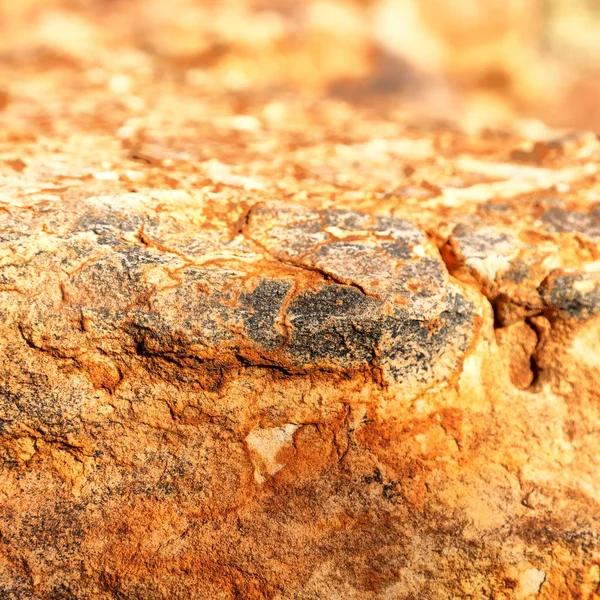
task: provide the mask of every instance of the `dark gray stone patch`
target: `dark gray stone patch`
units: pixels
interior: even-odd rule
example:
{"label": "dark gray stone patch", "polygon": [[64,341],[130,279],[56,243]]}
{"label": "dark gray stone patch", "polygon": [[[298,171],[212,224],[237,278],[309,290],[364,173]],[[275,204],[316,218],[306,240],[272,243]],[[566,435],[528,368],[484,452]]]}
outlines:
{"label": "dark gray stone patch", "polygon": [[288,310],[288,318],[293,328],[287,352],[293,362],[299,364],[307,364],[324,361],[332,366],[345,367],[349,369],[369,365],[376,355],[381,333],[380,313],[381,303],[365,296],[353,287],[334,284],[303,292],[291,301]]}
{"label": "dark gray stone patch", "polygon": [[[81,410],[89,400],[87,390],[72,386],[67,389],[54,389],[48,385],[48,375],[23,369],[21,379],[24,385],[20,388],[14,389],[7,385],[0,385],[0,410],[7,420],[5,424],[8,428],[17,427],[21,424],[33,425],[36,429],[45,433],[63,436],[69,433],[76,433],[81,427],[80,414]],[[39,390],[46,390],[45,394],[39,394]]]}
{"label": "dark gray stone patch", "polygon": [[129,233],[139,230],[143,222],[142,218],[139,215],[118,213],[107,208],[102,210],[98,209],[88,209],[75,223],[73,227],[73,232],[93,232],[99,235],[108,230],[123,233]]}
{"label": "dark gray stone patch", "polygon": [[502,277],[505,280],[515,283],[521,284],[527,281],[530,276],[531,268],[524,260],[516,259],[511,261],[509,268],[503,272]]}
{"label": "dark gray stone patch", "polygon": [[386,254],[393,258],[397,260],[408,260],[413,257],[409,246],[398,242],[388,242],[384,241],[380,243],[380,246]]}
{"label": "dark gray stone patch", "polygon": [[403,264],[397,273],[397,277],[399,286],[410,300],[410,305],[417,305],[421,299],[430,298],[439,298],[441,290],[445,288],[446,283],[445,268],[440,261],[429,257],[425,257],[417,262],[414,261]]}
{"label": "dark gray stone patch", "polygon": [[466,224],[458,224],[454,229],[451,238],[461,253],[466,258],[484,258],[488,256],[492,253],[504,253],[513,243],[510,237],[506,234],[491,227],[474,228]]}
{"label": "dark gray stone patch", "polygon": [[95,299],[94,307],[124,307],[134,302],[155,288],[145,280],[145,267],[157,266],[166,266],[173,263],[173,256],[137,245],[124,245],[113,252],[87,265],[76,275],[72,279],[70,283],[85,296],[91,294]]}
{"label": "dark gray stone patch", "polygon": [[398,241],[413,244],[425,243],[426,239],[424,233],[409,222],[398,218],[385,216],[376,216],[375,223],[371,230],[378,235],[389,235]]}
{"label": "dark gray stone patch", "polygon": [[451,352],[458,361],[470,344],[474,327],[475,310],[472,304],[458,293],[451,291],[448,295],[445,310],[436,318],[429,321],[425,321],[407,318],[406,312],[400,309],[393,316],[385,318],[382,325],[385,332],[390,339],[388,348],[381,360],[395,381],[399,383],[411,379],[425,384],[440,380],[445,375],[440,360],[445,353]]}
{"label": "dark gray stone patch", "polygon": [[338,285],[329,285],[318,291],[307,291],[290,302],[290,321],[293,326],[292,337],[286,351],[295,364],[320,364],[325,367],[329,365],[344,369],[367,367],[381,367],[395,383],[414,382],[425,384],[441,380],[446,376],[448,367],[441,359],[446,354],[458,362],[471,342],[474,325],[474,306],[457,292],[451,291],[448,296],[445,310],[429,321],[412,318],[406,309],[397,308],[391,316],[383,309],[384,303],[364,296],[358,290]]}
{"label": "dark gray stone patch", "polygon": [[569,318],[577,320],[584,320],[600,313],[600,280],[591,274],[568,274],[549,276],[542,284],[538,290],[545,305],[550,308],[558,310]]}
{"label": "dark gray stone patch", "polygon": [[342,209],[331,209],[323,211],[323,221],[326,226],[333,226],[343,230],[354,231],[363,231],[369,229],[372,219],[370,215],[358,213],[354,211]]}
{"label": "dark gray stone patch", "polygon": [[331,239],[331,235],[322,229],[322,225],[320,221],[310,221],[308,222],[295,223],[285,227],[281,226],[277,226],[270,230],[270,234],[272,241],[277,243],[276,255],[286,257],[294,257],[303,255],[312,251],[316,247],[326,242]]}
{"label": "dark gray stone patch", "polygon": [[560,208],[550,208],[541,216],[542,220],[546,225],[547,230],[558,233],[577,233],[585,236],[593,240],[600,240],[600,215],[594,211],[590,214],[576,211],[571,211]]}
{"label": "dark gray stone patch", "polygon": [[281,279],[261,279],[252,292],[240,294],[241,315],[244,321],[244,329],[249,338],[261,347],[267,350],[273,350],[280,346],[284,339],[277,327],[277,320],[280,316],[285,299],[293,287],[292,281]]}
{"label": "dark gray stone patch", "polygon": [[226,268],[216,268],[188,267],[184,272],[182,283],[176,287],[156,293],[147,307],[128,313],[126,329],[145,347],[145,352],[157,354],[167,351],[187,352],[186,348],[191,345],[204,347],[208,350],[223,345],[227,346],[228,342],[236,337],[236,330],[243,325],[243,311],[238,303],[238,297],[241,291],[240,273]]}

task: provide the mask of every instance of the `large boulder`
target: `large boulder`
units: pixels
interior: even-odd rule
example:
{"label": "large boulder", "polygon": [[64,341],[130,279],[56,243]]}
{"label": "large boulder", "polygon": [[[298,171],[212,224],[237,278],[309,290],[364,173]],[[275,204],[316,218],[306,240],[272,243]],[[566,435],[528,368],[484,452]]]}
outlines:
{"label": "large boulder", "polygon": [[323,99],[258,97],[151,75],[143,54],[111,54],[112,73],[61,66],[31,74],[23,65],[1,67],[10,88],[0,130],[0,594],[3,599],[256,599],[303,600],[596,598],[600,583],[600,183],[600,146],[595,137],[500,129],[477,131]]}

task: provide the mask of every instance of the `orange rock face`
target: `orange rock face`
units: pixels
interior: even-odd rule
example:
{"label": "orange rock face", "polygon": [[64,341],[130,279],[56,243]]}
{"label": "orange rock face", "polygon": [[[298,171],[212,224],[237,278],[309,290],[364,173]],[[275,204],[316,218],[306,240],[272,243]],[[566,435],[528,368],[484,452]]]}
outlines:
{"label": "orange rock face", "polygon": [[100,44],[104,53],[75,64],[54,62],[45,70],[5,62],[0,69],[8,86],[0,131],[0,593],[2,599],[176,599],[353,600],[491,598],[498,600],[597,598],[600,584],[600,144],[594,135],[567,135],[540,128],[468,131],[455,124],[419,121],[401,110],[379,111],[325,98],[237,92],[216,79],[180,79],[162,70],[142,50]]}

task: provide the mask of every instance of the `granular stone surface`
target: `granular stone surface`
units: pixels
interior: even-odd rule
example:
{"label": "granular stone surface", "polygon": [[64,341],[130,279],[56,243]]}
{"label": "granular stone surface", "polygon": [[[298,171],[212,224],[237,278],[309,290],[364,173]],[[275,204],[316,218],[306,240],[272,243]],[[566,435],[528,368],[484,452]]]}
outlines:
{"label": "granular stone surface", "polygon": [[142,52],[118,50],[100,66],[54,63],[47,70],[31,72],[23,64],[3,64],[0,70],[10,85],[0,127],[0,593],[1,599],[177,599],[346,600],[599,598],[600,582],[600,144],[594,135],[554,132],[534,124],[474,131],[383,107],[355,106],[328,98],[244,93],[210,82],[199,85],[151,72]]}

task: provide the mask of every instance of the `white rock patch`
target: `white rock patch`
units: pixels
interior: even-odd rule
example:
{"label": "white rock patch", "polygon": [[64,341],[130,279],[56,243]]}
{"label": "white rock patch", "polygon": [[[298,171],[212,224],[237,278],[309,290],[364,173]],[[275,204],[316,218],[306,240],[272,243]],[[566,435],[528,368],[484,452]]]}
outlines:
{"label": "white rock patch", "polygon": [[257,427],[250,432],[245,440],[250,452],[255,469],[254,477],[257,482],[261,484],[266,480],[266,475],[274,475],[286,465],[278,462],[277,457],[278,453],[283,449],[293,444],[293,436],[298,428],[296,424],[287,423],[283,427],[263,428]]}
{"label": "white rock patch", "polygon": [[546,574],[545,572],[535,568],[531,568],[524,571],[521,575],[519,580],[518,597],[523,599],[528,598],[533,595],[539,594],[540,589],[546,578]]}

